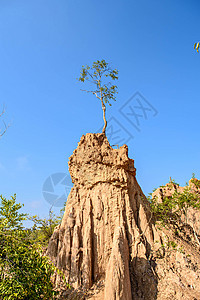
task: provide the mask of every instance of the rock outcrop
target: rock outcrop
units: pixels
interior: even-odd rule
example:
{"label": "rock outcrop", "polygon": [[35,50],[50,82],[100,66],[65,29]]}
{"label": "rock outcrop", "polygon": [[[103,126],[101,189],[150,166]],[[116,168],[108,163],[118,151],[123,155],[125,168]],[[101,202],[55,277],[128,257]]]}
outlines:
{"label": "rock outcrop", "polygon": [[[156,299],[196,299],[191,295],[199,293],[200,300],[200,291],[196,287],[200,275],[197,270],[191,271],[185,265],[186,275],[181,275],[183,281],[179,282],[180,265],[183,261],[187,264],[184,259],[184,253],[173,257],[173,269],[167,258],[164,258],[154,254],[159,252],[166,237],[169,233],[157,230],[153,223],[149,205],[135,177],[136,173],[133,160],[128,157],[128,149],[126,144],[119,149],[113,149],[104,134],[85,134],[81,139],[69,160],[69,169],[74,185],[68,198],[62,223],[55,230],[49,244],[47,253],[56,266],[63,271],[67,280],[75,292],[80,291],[79,295],[85,295],[76,299],[84,299],[115,300],[120,299],[124,300],[139,299],[151,300]],[[188,280],[187,276],[195,276],[196,283],[191,283],[194,294],[190,293],[190,298],[186,298],[187,294],[185,290],[191,279]],[[177,270],[175,282],[172,286],[173,277],[173,270]],[[193,251],[197,262],[200,262],[200,258],[197,253]],[[93,293],[95,285],[97,288],[100,281],[102,286]],[[168,283],[175,289],[168,287]],[[191,255],[189,260],[194,261]],[[166,288],[166,293],[161,289]],[[57,284],[59,279],[57,276]]]}
{"label": "rock outcrop", "polygon": [[[158,202],[162,202],[165,197],[169,197],[168,198],[172,197],[175,192],[180,193],[184,193],[184,191],[188,191],[194,194],[198,195],[198,196],[200,200],[200,180],[196,179],[197,178],[193,178],[189,180],[189,182],[188,186],[183,187],[179,186],[179,184],[171,182],[168,183],[164,186],[162,186],[158,188],[152,193],[152,197],[156,197]],[[194,209],[190,206],[187,210],[187,223],[194,229],[198,236],[200,236],[200,214],[199,210]]]}

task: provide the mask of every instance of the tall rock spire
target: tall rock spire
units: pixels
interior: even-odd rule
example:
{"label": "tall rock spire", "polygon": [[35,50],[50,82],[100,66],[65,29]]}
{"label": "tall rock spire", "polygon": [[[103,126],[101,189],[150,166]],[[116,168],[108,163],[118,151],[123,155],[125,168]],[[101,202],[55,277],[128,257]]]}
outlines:
{"label": "tall rock spire", "polygon": [[[134,274],[136,274],[137,264],[134,258],[137,256],[147,261],[146,257],[149,246],[153,239],[153,234],[152,227],[148,223],[150,216],[148,210],[148,204],[135,178],[136,171],[133,160],[128,158],[128,147],[125,145],[118,149],[113,149],[104,134],[85,134],[81,139],[69,160],[69,169],[74,185],[68,198],[64,215],[61,225],[55,231],[48,246],[48,254],[57,266],[58,268],[62,269],[68,282],[75,288],[82,287],[88,289],[96,282],[101,279],[105,281],[105,299],[132,299],[132,293],[134,293]],[[132,279],[129,270],[133,270]],[[156,285],[153,289],[156,294]],[[145,236],[140,235],[145,231]],[[150,285],[155,285],[153,280]],[[131,290],[131,283],[133,287]]]}
{"label": "tall rock spire", "polygon": [[[58,268],[63,271],[69,284],[76,290],[90,291],[91,287],[101,281],[102,285],[97,296],[89,299],[110,300],[141,300],[168,299],[169,292],[164,299],[162,292],[162,285],[166,281],[164,277],[162,282],[162,274],[170,274],[162,262],[159,269],[156,262],[152,255],[153,250],[160,249],[165,237],[164,232],[158,233],[154,226],[148,202],[136,180],[136,171],[133,160],[128,157],[128,147],[124,145],[118,149],[113,149],[104,134],[85,134],[81,139],[69,160],[69,171],[74,185],[68,197],[64,215],[61,225],[56,228],[48,246],[47,253]],[[159,278],[161,294],[158,298],[158,288]]]}

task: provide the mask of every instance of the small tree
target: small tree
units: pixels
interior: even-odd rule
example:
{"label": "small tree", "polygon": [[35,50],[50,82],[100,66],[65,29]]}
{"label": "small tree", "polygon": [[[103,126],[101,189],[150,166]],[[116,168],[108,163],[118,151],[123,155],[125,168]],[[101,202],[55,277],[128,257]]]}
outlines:
{"label": "small tree", "polygon": [[[0,299],[11,300],[9,299],[17,300],[54,299],[58,292],[55,291],[51,279],[55,272],[57,272],[66,284],[64,275],[50,262],[48,258],[42,255],[42,250],[39,244],[35,244],[31,238],[29,230],[24,229],[22,222],[27,219],[27,214],[20,213],[19,211],[23,205],[16,203],[16,194],[9,200],[1,196],[0,197]],[[67,284],[66,287],[70,287]]]}
{"label": "small tree", "polygon": [[106,114],[106,105],[104,105],[108,103],[111,107],[110,99],[116,101],[117,86],[112,84],[111,81],[106,82],[108,81],[105,79],[109,78],[112,80],[117,80],[118,78],[118,70],[116,69],[112,69],[109,65],[105,60],[100,60],[102,61],[97,60],[96,62],[93,62],[92,67],[87,66],[82,66],[82,69],[80,74],[79,81],[83,82],[88,81],[94,88],[90,90],[83,90],[96,96],[101,102],[103,113],[104,126],[102,131],[105,135],[107,125]]}
{"label": "small tree", "polygon": [[53,213],[52,209],[49,210],[49,216],[46,218],[41,218],[37,215],[33,216],[28,215],[28,219],[32,221],[34,224],[30,230],[30,236],[32,240],[33,240],[35,244],[38,244],[45,248],[47,247],[50,239],[54,231],[55,227],[61,223],[63,217],[65,206],[60,210],[60,214],[61,215],[57,216]]}

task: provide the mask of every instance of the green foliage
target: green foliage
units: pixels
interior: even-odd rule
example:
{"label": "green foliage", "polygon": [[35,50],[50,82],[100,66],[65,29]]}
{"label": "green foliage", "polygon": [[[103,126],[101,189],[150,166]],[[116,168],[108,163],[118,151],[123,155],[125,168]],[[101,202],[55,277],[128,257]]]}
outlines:
{"label": "green foliage", "polygon": [[0,261],[1,271],[0,276],[1,280],[0,287],[0,295],[5,299],[41,299],[42,295],[44,299],[48,299],[56,294],[53,289],[53,285],[51,281],[51,278],[55,270],[54,266],[50,263],[46,257],[41,256],[40,252],[36,248],[28,239],[27,232],[15,232],[14,234],[8,235],[7,234],[5,246],[1,250]]}
{"label": "green foliage", "polygon": [[157,197],[153,197],[150,201],[151,210],[153,214],[155,220],[160,222],[161,225],[166,227],[170,225],[171,224],[175,224],[177,221],[177,217],[176,213],[173,212],[176,206],[176,204],[170,199],[172,198],[165,197],[162,202],[158,202],[157,199]]}
{"label": "green foliage", "polygon": [[195,173],[192,173],[192,177],[191,182],[194,184],[197,189],[200,189],[200,180],[197,180],[195,177]]}
{"label": "green foliage", "polygon": [[60,224],[62,219],[62,210],[64,209],[61,209],[61,213],[60,216],[57,216],[50,210],[48,218],[41,218],[38,216],[37,215],[33,216],[28,216],[28,219],[32,221],[34,224],[30,230],[29,231],[30,236],[33,242],[37,244],[38,244],[44,248],[47,247],[50,239],[56,226]]}
{"label": "green foliage", "polygon": [[200,42],[194,44],[194,49],[198,52],[199,52],[200,46]]}
{"label": "green foliage", "polygon": [[171,179],[170,182],[171,183],[178,186],[180,185],[173,179]]}
{"label": "green foliage", "polygon": [[1,201],[0,214],[0,229],[4,230],[8,229],[12,230],[17,229],[19,230],[23,228],[22,221],[25,220],[26,220],[27,214],[19,213],[19,211],[22,207],[23,205],[19,203],[18,205],[16,202],[16,193],[15,195],[10,198],[12,199],[7,200],[7,199],[1,196],[0,197]]}
{"label": "green foliage", "polygon": [[84,83],[86,81],[91,85],[91,89],[83,90],[94,95],[101,101],[101,103],[103,111],[103,116],[105,125],[102,132],[105,133],[106,128],[107,126],[107,122],[105,116],[105,112],[106,108],[105,104],[107,104],[111,106],[111,100],[116,101],[117,88],[118,87],[111,82],[112,81],[118,80],[118,70],[116,69],[112,69],[109,65],[105,60],[97,60],[97,61],[93,63],[91,67],[87,65],[82,67],[80,74],[80,76],[78,80]]}
{"label": "green foliage", "polygon": [[95,89],[91,91],[87,91],[99,96],[99,98],[102,98],[104,102],[109,104],[110,105],[111,105],[110,100],[116,100],[117,87],[116,85],[112,85],[111,82],[104,82],[105,78],[109,78],[112,80],[117,80],[118,78],[118,70],[116,69],[112,69],[110,68],[108,63],[104,60],[100,60],[102,61],[97,60],[97,61],[93,63],[92,67],[88,66],[89,65],[83,66],[82,65],[82,69],[80,73],[79,81],[83,82],[87,81],[91,83],[95,86]]}
{"label": "green foliage", "polygon": [[0,196],[1,200],[0,215],[0,299],[6,299],[4,300],[15,299],[31,300],[40,299],[53,299],[57,293],[54,290],[51,279],[56,269],[52,263],[50,262],[48,258],[41,255],[42,251],[41,247],[37,244],[35,244],[31,238],[29,230],[24,229],[22,221],[26,219],[26,215],[18,212],[23,205],[16,203],[16,194],[9,200]]}
{"label": "green foliage", "polygon": [[166,237],[167,240],[161,244],[161,246],[155,251],[152,252],[153,256],[158,258],[161,259],[165,257],[171,258],[170,257],[173,251],[177,251],[184,254],[185,252],[182,246],[180,248],[178,245],[174,240],[170,240],[169,237]]}
{"label": "green foliage", "polygon": [[[200,210],[200,194],[199,187],[200,181],[195,178],[195,174],[193,174],[193,178],[190,182],[194,183],[196,190],[193,185],[187,185],[182,191],[183,192],[178,192],[176,188],[179,185],[170,179],[170,183],[164,187],[171,188],[172,194],[170,196],[159,198],[156,195],[152,197],[152,194],[147,198],[150,204],[151,212],[152,213],[154,222],[157,223],[158,229],[163,230],[163,227],[170,229],[169,236],[166,233],[165,239],[162,243],[161,247],[154,251],[152,251],[152,255],[159,258],[170,257],[172,251],[178,251],[181,253],[185,254],[184,246],[178,247],[175,241],[176,238],[184,239],[188,242],[194,242],[195,240],[195,245],[200,245],[199,235],[196,232],[194,226],[194,221],[191,213],[191,209]],[[165,188],[163,192],[165,195]]]}
{"label": "green foliage", "polygon": [[177,246],[177,242],[176,244],[173,240],[168,242],[170,243],[168,244],[170,248],[171,247],[173,248],[171,249],[176,249],[178,245]]}
{"label": "green foliage", "polygon": [[197,194],[191,191],[191,188],[187,186],[182,193],[175,191],[173,195],[170,197],[165,197],[160,203],[157,198],[158,197],[149,198],[149,200],[152,212],[154,216],[154,219],[159,222],[162,226],[168,227],[172,225],[175,229],[179,228],[180,224],[183,223],[182,216],[185,216],[185,223],[187,223],[187,216],[188,210],[189,208],[200,209],[200,198],[199,194]]}
{"label": "green foliage", "polygon": [[174,203],[176,203],[177,209],[177,213],[178,211],[180,216],[180,214],[184,214],[186,219],[186,224],[187,222],[187,212],[190,207],[196,209],[200,209],[200,200],[199,195],[191,191],[190,187],[186,187],[182,193],[175,192],[172,198]]}

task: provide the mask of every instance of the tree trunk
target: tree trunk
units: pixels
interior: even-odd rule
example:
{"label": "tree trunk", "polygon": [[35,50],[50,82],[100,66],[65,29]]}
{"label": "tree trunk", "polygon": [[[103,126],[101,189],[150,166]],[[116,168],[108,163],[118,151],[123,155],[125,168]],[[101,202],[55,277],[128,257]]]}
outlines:
{"label": "tree trunk", "polygon": [[100,94],[101,95],[100,99],[102,104],[103,113],[104,125],[102,132],[104,134],[105,134],[107,125],[106,114],[106,107],[104,103],[103,98],[101,87],[101,83],[100,81],[98,82]]}
{"label": "tree trunk", "polygon": [[104,122],[104,126],[102,132],[103,133],[105,134],[107,125],[106,116],[105,117],[106,108],[104,102],[103,104],[103,100],[102,102],[103,116]]}

